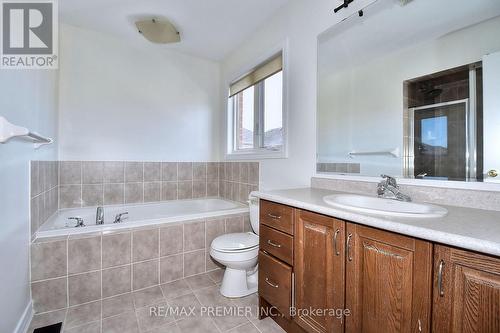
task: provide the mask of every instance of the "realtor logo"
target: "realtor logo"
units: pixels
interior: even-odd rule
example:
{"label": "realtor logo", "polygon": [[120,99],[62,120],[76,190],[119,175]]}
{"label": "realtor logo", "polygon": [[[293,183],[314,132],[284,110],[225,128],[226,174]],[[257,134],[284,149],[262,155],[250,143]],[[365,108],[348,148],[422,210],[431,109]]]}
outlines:
{"label": "realtor logo", "polygon": [[58,67],[57,50],[57,29],[57,4],[55,0],[32,0],[28,2],[11,0],[0,0],[1,6],[1,16],[2,20],[1,29],[1,68],[26,69],[55,69]]}

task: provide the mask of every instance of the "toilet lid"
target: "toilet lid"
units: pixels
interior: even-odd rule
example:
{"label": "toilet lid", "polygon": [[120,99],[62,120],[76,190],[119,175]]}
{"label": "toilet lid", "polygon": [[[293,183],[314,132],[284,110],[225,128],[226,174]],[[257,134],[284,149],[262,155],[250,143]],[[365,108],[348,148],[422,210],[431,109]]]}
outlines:
{"label": "toilet lid", "polygon": [[249,232],[247,233],[238,233],[226,234],[218,237],[213,240],[212,244],[212,248],[223,251],[235,251],[247,249],[252,248],[258,246],[259,242],[259,237],[255,234]]}

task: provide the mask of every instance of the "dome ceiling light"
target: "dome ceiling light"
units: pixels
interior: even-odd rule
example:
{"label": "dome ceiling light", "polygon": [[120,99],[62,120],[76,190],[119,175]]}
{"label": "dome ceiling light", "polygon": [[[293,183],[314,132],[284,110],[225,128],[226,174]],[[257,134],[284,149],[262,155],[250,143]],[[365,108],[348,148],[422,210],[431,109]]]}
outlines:
{"label": "dome ceiling light", "polygon": [[180,34],[177,30],[174,25],[167,20],[148,19],[146,20],[138,21],[135,23],[139,33],[140,33],[148,40],[153,43],[161,44],[176,43],[181,41]]}

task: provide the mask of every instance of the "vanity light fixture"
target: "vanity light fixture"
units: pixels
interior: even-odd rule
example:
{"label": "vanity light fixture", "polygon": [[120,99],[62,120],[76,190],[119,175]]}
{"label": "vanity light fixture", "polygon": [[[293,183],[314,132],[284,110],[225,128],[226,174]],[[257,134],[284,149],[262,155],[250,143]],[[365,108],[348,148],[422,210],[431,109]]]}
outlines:
{"label": "vanity light fixture", "polygon": [[137,28],[139,33],[143,35],[146,39],[153,43],[161,44],[176,43],[181,41],[180,34],[172,23],[165,19],[159,20],[154,18],[152,19],[137,21],[135,24]]}

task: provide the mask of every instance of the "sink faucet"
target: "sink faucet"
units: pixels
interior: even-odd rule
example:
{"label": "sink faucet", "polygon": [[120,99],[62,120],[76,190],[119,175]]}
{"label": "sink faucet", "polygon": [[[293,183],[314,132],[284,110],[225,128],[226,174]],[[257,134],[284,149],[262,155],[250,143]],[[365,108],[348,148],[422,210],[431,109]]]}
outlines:
{"label": "sink faucet", "polygon": [[399,189],[399,187],[395,178],[387,175],[380,175],[383,179],[378,185],[377,189],[377,193],[379,197],[401,201],[410,202],[412,201],[411,197],[402,193]]}
{"label": "sink faucet", "polygon": [[104,208],[100,206],[98,208],[97,206],[96,219],[96,225],[100,225],[104,224]]}

